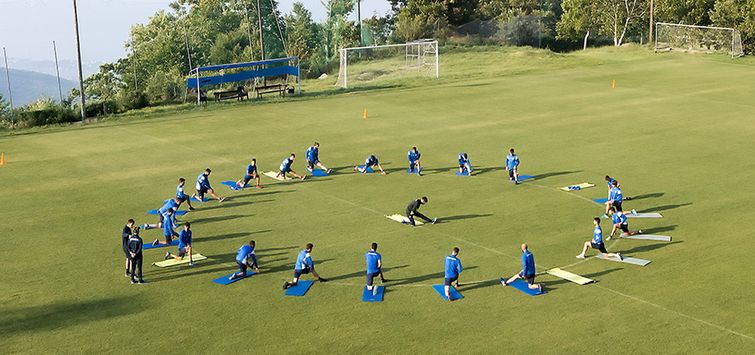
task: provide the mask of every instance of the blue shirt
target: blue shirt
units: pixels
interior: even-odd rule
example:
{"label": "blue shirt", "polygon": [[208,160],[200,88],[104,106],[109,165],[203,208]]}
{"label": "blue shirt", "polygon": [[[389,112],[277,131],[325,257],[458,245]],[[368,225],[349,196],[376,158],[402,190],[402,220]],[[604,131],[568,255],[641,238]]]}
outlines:
{"label": "blue shirt", "polygon": [[319,148],[314,147],[316,146],[312,146],[307,149],[305,156],[306,155],[307,162],[311,162],[313,163],[319,161]]}
{"label": "blue shirt", "polygon": [[462,154],[459,154],[458,159],[459,165],[463,165],[468,164],[470,163],[469,159],[464,157],[464,153],[460,153]]}
{"label": "blue shirt", "polygon": [[256,165],[249,164],[246,169],[246,171],[245,175],[251,177],[257,170],[257,169]]}
{"label": "blue shirt", "polygon": [[197,191],[203,187],[209,189],[210,187],[209,177],[203,173],[202,173],[197,177],[196,187]]}
{"label": "blue shirt", "polygon": [[627,219],[626,215],[622,214],[614,213],[612,216],[612,220],[613,224],[619,224],[626,225],[627,223]]}
{"label": "blue shirt", "polygon": [[173,218],[166,213],[164,214],[163,215],[163,227],[164,235],[167,236],[172,236],[173,234],[173,230],[175,227]]}
{"label": "blue shirt", "polygon": [[534,276],[536,272],[535,267],[534,256],[529,250],[525,250],[522,255],[522,261],[523,269],[522,273],[527,277]]}
{"label": "blue shirt", "polygon": [[376,166],[378,163],[378,158],[373,155],[372,155],[368,157],[365,162],[365,167]]}
{"label": "blue shirt", "polygon": [[302,270],[306,268],[310,268],[310,269],[314,267],[314,264],[311,257],[310,252],[305,249],[299,252],[296,262],[295,267],[296,270]]}
{"label": "blue shirt", "polygon": [[379,263],[382,259],[381,255],[377,252],[373,250],[369,250],[365,255],[366,261],[367,273],[370,274],[376,273],[380,271]]}
{"label": "blue shirt", "polygon": [[290,170],[291,164],[292,166],[293,161],[290,156],[289,158],[284,159],[281,164],[280,167],[280,171],[281,171],[285,172]]}
{"label": "blue shirt", "polygon": [[186,248],[184,247],[188,246],[192,246],[192,231],[183,229],[179,232],[178,242],[179,240],[178,249]]}
{"label": "blue shirt", "polygon": [[511,154],[511,153],[507,156],[506,161],[506,168],[510,170],[516,168],[520,163],[518,156],[515,154]]}
{"label": "blue shirt", "polygon": [[182,199],[186,198],[188,196],[184,193],[184,189],[182,185],[180,184],[179,184],[176,189],[176,196],[177,198]]}
{"label": "blue shirt", "polygon": [[178,205],[175,201],[174,199],[170,199],[165,202],[165,203],[158,211],[158,213],[165,215],[166,214],[168,210],[172,209],[174,210],[178,209]]}
{"label": "blue shirt", "polygon": [[457,278],[462,271],[462,266],[461,262],[455,255],[450,255],[445,257],[445,278]]}
{"label": "blue shirt", "polygon": [[597,244],[603,244],[602,229],[598,224],[597,226],[595,226],[593,234],[592,243]]}
{"label": "blue shirt", "polygon": [[609,200],[613,201],[615,203],[621,203],[623,199],[623,197],[621,189],[617,187],[614,187],[610,190],[609,195]]}
{"label": "blue shirt", "polygon": [[236,261],[240,263],[247,263],[247,261],[251,256],[255,254],[254,248],[251,246],[247,244],[238,249],[237,255],[236,257]]}
{"label": "blue shirt", "polygon": [[417,150],[410,150],[408,153],[408,158],[409,162],[415,162],[420,159],[421,153]]}
{"label": "blue shirt", "polygon": [[[617,181],[613,178],[608,177],[610,178],[607,180],[607,184],[609,188],[612,188],[613,185],[611,184],[615,181]],[[618,181],[617,184],[618,186]]]}

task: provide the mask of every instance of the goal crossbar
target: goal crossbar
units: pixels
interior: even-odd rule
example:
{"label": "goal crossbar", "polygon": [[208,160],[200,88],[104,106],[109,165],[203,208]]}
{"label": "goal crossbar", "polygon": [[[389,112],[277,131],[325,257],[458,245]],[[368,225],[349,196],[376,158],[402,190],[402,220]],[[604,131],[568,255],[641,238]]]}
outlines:
{"label": "goal crossbar", "polygon": [[[654,49],[656,53],[663,47],[670,50],[681,48],[686,51],[722,52],[725,47],[732,58],[744,55],[742,48],[741,36],[738,30],[734,28],[681,24],[675,23],[657,22],[655,25]],[[718,37],[707,35],[703,32],[694,32],[695,30],[716,32],[721,33],[729,33],[726,38]],[[669,32],[675,28],[679,31],[690,31],[674,34]],[[665,38],[661,38],[661,28],[669,29],[664,34]]]}
{"label": "goal crossbar", "polygon": [[[350,52],[359,52],[374,51],[388,49],[406,48],[403,54],[406,61],[406,65],[419,68],[429,66],[433,66],[435,79],[439,78],[439,63],[438,40],[419,40],[398,44],[377,45],[371,46],[348,47],[339,49],[339,76],[336,85],[347,89],[349,85],[349,70]],[[432,56],[433,60],[429,63],[424,60],[428,56]]]}

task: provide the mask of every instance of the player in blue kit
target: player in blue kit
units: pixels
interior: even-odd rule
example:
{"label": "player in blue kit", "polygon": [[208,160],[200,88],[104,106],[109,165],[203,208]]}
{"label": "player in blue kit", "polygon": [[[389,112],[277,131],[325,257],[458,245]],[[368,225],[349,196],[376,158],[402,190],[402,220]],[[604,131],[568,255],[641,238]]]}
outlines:
{"label": "player in blue kit", "polygon": [[366,262],[366,267],[367,271],[366,280],[367,289],[370,291],[377,290],[373,285],[373,281],[376,276],[380,276],[381,282],[386,282],[382,272],[382,256],[377,252],[378,244],[373,242],[371,245],[371,249],[365,254]]}
{"label": "player in blue kit", "polygon": [[260,178],[258,173],[257,166],[256,158],[253,158],[250,163],[246,168],[244,177],[236,182],[236,184],[239,188],[244,189],[251,180],[254,179],[256,184],[255,187],[259,189],[263,187],[260,184]]}
{"label": "player in blue kit", "polygon": [[458,258],[458,254],[460,250],[458,247],[454,247],[451,254],[445,257],[444,274],[444,287],[445,295],[449,301],[453,301],[450,295],[450,288],[454,282],[455,283],[455,287],[459,287],[459,283],[458,279],[463,269],[460,259]]}
{"label": "player in blue kit", "polygon": [[529,289],[536,289],[542,292],[543,288],[542,284],[535,284],[535,280],[536,272],[534,258],[533,254],[528,250],[528,245],[525,243],[521,245],[522,255],[522,270],[518,273],[514,275],[507,280],[502,278],[501,281],[504,286],[507,286],[511,283],[518,279],[526,279]]}
{"label": "player in blue kit", "polygon": [[[163,206],[158,209],[157,212],[158,218],[159,220],[157,224],[145,224],[141,227],[146,230],[150,229],[161,228],[163,227],[165,216],[168,211],[174,212],[178,209],[180,200],[177,196],[172,199],[166,200]],[[171,220],[175,225],[175,217],[173,213],[171,213]]]}
{"label": "player in blue kit", "polygon": [[514,182],[515,184],[519,184],[518,177],[518,167],[520,163],[519,157],[514,153],[514,148],[511,148],[508,155],[507,154],[506,160],[505,167],[508,172],[510,181]]}
{"label": "player in blue kit", "polygon": [[[605,179],[605,180],[608,186],[608,190],[609,196],[613,186],[613,182],[615,181],[617,187],[621,188],[621,185],[619,181],[612,177],[606,174]],[[631,197],[627,196],[623,196],[623,200],[631,200]]]}
{"label": "player in blue kit", "polygon": [[421,175],[421,171],[422,169],[420,159],[422,154],[418,150],[416,146],[410,149],[407,154],[409,165],[409,171],[412,172],[416,171],[418,175],[422,176]]}
{"label": "player in blue kit", "polygon": [[365,161],[364,167],[354,166],[353,170],[362,173],[367,173],[369,168],[375,167],[379,170],[381,174],[385,175],[386,173],[383,169],[379,162],[378,158],[374,155],[370,155]]}
{"label": "player in blue kit", "polygon": [[291,153],[289,157],[283,160],[279,168],[279,171],[276,176],[277,179],[285,179],[287,173],[288,173],[299,179],[304,180],[306,176],[299,175],[294,171],[292,170],[292,166],[295,158],[295,154]]}
{"label": "player in blue kit", "polygon": [[609,240],[615,235],[616,231],[620,230],[622,231],[621,236],[630,236],[643,233],[642,230],[633,231],[629,230],[628,223],[628,219],[622,211],[616,211],[614,207],[609,207],[609,214],[611,217],[613,226],[610,234],[607,239]]}
{"label": "player in blue kit", "polygon": [[255,250],[256,248],[256,244],[254,240],[250,240],[248,244],[243,246],[238,249],[236,258],[236,262],[239,268],[239,272],[233,274],[229,277],[229,281],[238,278],[246,277],[247,269],[252,268],[256,271],[254,272],[259,272],[256,256]]}
{"label": "player in blue kit", "polygon": [[311,256],[311,252],[313,248],[313,243],[308,243],[305,248],[306,249],[301,250],[297,257],[295,265],[294,276],[292,282],[286,281],[283,286],[283,289],[287,289],[297,284],[299,279],[301,275],[311,273],[318,281],[323,282],[327,282],[327,280],[321,277],[315,270],[315,266]]}
{"label": "player in blue kit", "polygon": [[165,258],[166,260],[172,258],[179,260],[182,260],[187,254],[190,262],[188,266],[193,266],[192,249],[192,236],[193,234],[190,228],[191,227],[190,222],[185,222],[183,229],[179,232],[178,237],[178,241],[179,243],[177,247],[178,251],[177,255],[166,251]]}
{"label": "player in blue kit", "polygon": [[332,170],[327,168],[320,162],[319,157],[319,146],[320,146],[318,142],[314,142],[313,146],[310,146],[306,151],[305,156],[307,163],[307,171],[312,172],[315,167],[320,167],[324,171],[330,174]]}
{"label": "player in blue kit", "polygon": [[594,225],[593,236],[591,240],[584,243],[582,252],[575,257],[580,259],[584,259],[586,251],[590,248],[596,249],[607,256],[612,256],[621,260],[624,258],[618,253],[608,253],[603,242],[602,229],[600,226],[600,218],[596,216],[593,220]]}
{"label": "player in blue kit", "polygon": [[222,203],[225,199],[218,196],[214,191],[210,184],[209,175],[211,174],[211,170],[212,169],[208,168],[198,176],[195,186],[197,192],[191,197],[195,197],[198,201],[203,201],[205,193],[209,193],[212,197]]}
{"label": "player in blue kit", "polygon": [[[605,203],[606,207],[605,213],[603,217],[608,217],[609,211],[612,206],[616,211],[623,211],[622,204],[624,199],[623,194],[619,186],[618,181],[614,180],[611,183],[611,188],[609,191],[609,196],[607,202]],[[634,214],[636,214],[636,210],[630,211]]]}
{"label": "player in blue kit", "polygon": [[166,241],[160,241],[159,239],[155,239],[152,244],[154,246],[161,244],[169,245],[172,241],[172,238],[177,235],[174,230],[175,228],[175,222],[173,216],[174,209],[168,209],[163,216],[161,226],[163,230],[163,234]]}
{"label": "player in blue kit", "polygon": [[468,157],[467,153],[460,153],[458,156],[459,169],[459,173],[463,174],[463,173],[467,172],[468,175],[471,176],[473,172],[470,159]]}
{"label": "player in blue kit", "polygon": [[184,189],[185,184],[185,180],[182,176],[179,180],[176,190],[176,192],[175,199],[176,197],[178,204],[178,208],[183,202],[187,202],[189,210],[194,210],[193,206],[191,204],[190,198],[189,196],[185,194]]}

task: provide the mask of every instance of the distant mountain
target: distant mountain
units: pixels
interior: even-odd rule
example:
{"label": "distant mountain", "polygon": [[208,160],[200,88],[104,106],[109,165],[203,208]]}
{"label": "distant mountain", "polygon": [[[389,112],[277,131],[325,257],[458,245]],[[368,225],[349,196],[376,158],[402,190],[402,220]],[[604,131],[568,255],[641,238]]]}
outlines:
{"label": "distant mountain", "polygon": [[[33,102],[41,97],[48,96],[58,101],[59,97],[58,85],[56,76],[32,71],[11,69],[10,74],[11,86],[14,106],[19,107]],[[0,68],[0,93],[6,101],[9,98],[5,68]],[[76,82],[61,78],[61,85],[63,93],[65,99],[73,87],[77,86]]]}
{"label": "distant mountain", "polygon": [[[22,59],[10,57],[8,59],[10,68],[20,70],[24,70],[37,72],[52,75],[56,75],[56,68],[54,60],[42,60]],[[60,77],[66,79],[76,81],[78,80],[78,71],[76,61],[61,59],[59,62]],[[95,62],[83,62],[82,67],[85,78],[97,72],[101,63]]]}

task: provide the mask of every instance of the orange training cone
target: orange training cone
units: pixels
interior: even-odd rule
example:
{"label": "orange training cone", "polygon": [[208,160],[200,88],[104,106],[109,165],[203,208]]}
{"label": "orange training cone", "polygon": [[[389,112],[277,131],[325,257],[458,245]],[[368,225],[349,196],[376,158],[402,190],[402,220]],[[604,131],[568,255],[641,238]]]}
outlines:
{"label": "orange training cone", "polygon": [[4,152],[0,153],[0,165],[5,165],[5,161]]}
{"label": "orange training cone", "polygon": [[612,80],[611,87],[613,90],[616,86],[616,80],[614,80],[616,79]]}
{"label": "orange training cone", "polygon": [[366,108],[365,107],[363,114],[363,118],[366,119],[368,118],[368,112]]}

